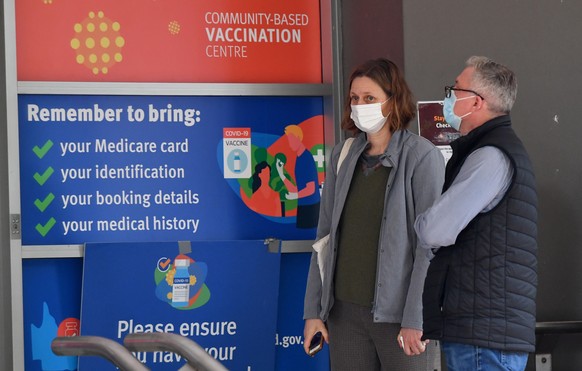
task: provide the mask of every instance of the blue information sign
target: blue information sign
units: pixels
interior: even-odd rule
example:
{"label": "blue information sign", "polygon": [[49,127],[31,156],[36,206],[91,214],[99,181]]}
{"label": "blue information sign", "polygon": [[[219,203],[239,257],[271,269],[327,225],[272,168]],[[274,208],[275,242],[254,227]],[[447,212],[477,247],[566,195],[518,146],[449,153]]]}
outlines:
{"label": "blue information sign", "polygon": [[[322,99],[318,97],[233,97],[42,95],[19,95],[20,171],[21,183],[22,245],[81,244],[87,242],[114,242],[277,238],[284,240],[314,239],[317,207],[303,207],[319,204],[319,187],[324,180]],[[310,195],[298,197],[299,191],[310,182]],[[298,212],[302,207],[312,213],[311,218]],[[300,140],[290,139],[291,133]]]}
{"label": "blue information sign", "polygon": [[303,331],[304,327],[303,312],[303,304],[311,253],[293,253],[282,255],[281,260],[280,286],[278,312],[278,324],[275,342],[277,346],[276,355],[276,371],[294,371],[298,370],[329,371],[329,348],[326,343],[322,350],[313,357],[308,356],[305,352],[303,346]]}
{"label": "blue information sign", "polygon": [[[92,243],[86,245],[84,264],[81,315],[81,334],[104,337],[122,342],[127,334],[141,332],[170,332],[191,338],[230,370],[255,371],[272,371],[275,366],[275,345],[277,314],[277,298],[279,287],[280,253],[270,253],[263,241],[216,241],[212,242],[118,243]],[[178,355],[165,351],[153,352],[139,352],[134,355],[149,368],[159,370],[176,370],[186,362]],[[116,370],[112,364],[100,357],[79,357],[79,370]],[[184,285],[184,276],[190,276]]]}

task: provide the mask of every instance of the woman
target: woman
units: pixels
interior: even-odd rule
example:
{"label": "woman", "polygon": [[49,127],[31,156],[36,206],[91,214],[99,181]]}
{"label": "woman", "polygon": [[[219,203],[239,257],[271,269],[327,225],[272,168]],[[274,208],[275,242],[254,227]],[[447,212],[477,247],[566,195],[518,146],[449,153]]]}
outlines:
{"label": "woman", "polygon": [[422,290],[429,261],[426,253],[417,244],[413,227],[416,216],[426,210],[440,194],[444,177],[444,158],[434,145],[406,129],[416,112],[414,99],[398,67],[386,58],[367,61],[355,69],[351,76],[342,121],[342,128],[354,134],[355,138],[338,171],[338,161],[343,143],[336,146],[332,152],[323,192],[317,235],[318,240],[329,234],[329,252],[322,263],[323,283],[316,253],[312,255],[305,298],[304,319],[304,346],[307,353],[310,341],[318,331],[329,345],[332,370],[432,370],[433,360],[438,348],[435,343],[428,344],[422,341]]}
{"label": "woman", "polygon": [[271,188],[269,184],[271,176],[271,166],[265,161],[260,161],[255,167],[255,171],[251,178],[251,184],[252,194],[249,198],[241,188],[241,194],[246,205],[252,210],[260,214],[270,216],[277,217],[281,217],[281,206],[279,194]]}

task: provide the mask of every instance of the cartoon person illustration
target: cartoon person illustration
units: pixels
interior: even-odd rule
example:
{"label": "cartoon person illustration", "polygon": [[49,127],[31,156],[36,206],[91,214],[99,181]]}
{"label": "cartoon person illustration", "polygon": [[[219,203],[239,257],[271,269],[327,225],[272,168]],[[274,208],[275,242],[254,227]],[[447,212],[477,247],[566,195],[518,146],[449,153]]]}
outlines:
{"label": "cartoon person illustration", "polygon": [[285,135],[288,141],[290,149],[297,155],[294,172],[296,184],[293,184],[285,174],[284,163],[281,161],[275,163],[278,174],[288,191],[285,197],[289,200],[297,200],[297,218],[296,224],[297,228],[316,228],[319,214],[320,198],[320,194],[318,190],[318,177],[316,165],[312,154],[308,151],[303,143],[303,131],[298,125],[288,125],[285,129]]}
{"label": "cartoon person illustration", "polygon": [[[285,185],[282,178],[279,175],[278,171],[271,171],[271,176],[270,185],[272,189],[279,193],[280,197],[282,217],[288,216],[295,215],[292,211],[296,208],[296,202],[293,202],[286,197],[289,191]],[[272,168],[284,167],[287,162],[287,158],[284,153],[278,152],[274,157],[273,163],[271,164]],[[292,182],[290,175],[284,170],[284,174],[287,179]]]}
{"label": "cartoon person illustration", "polygon": [[262,161],[256,164],[254,172],[250,180],[251,188],[252,192],[251,197],[247,196],[245,192],[241,192],[242,197],[249,208],[254,211],[263,215],[278,217],[282,216],[280,197],[279,193],[272,189],[270,185],[271,173],[271,166],[266,161]]}

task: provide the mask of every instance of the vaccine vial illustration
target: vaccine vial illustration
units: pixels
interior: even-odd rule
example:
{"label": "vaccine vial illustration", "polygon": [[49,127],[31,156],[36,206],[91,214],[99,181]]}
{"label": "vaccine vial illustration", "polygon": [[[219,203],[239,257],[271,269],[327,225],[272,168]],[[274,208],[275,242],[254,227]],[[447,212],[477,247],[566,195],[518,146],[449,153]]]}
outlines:
{"label": "vaccine vial illustration", "polygon": [[233,167],[233,171],[236,172],[240,172],[241,170],[241,160],[239,151],[235,151],[234,154]]}
{"label": "vaccine vial illustration", "polygon": [[176,259],[175,262],[176,269],[175,274],[173,281],[172,292],[172,305],[175,307],[187,307],[189,304],[190,294],[189,296],[190,284],[190,280],[189,267],[190,263],[189,259]]}
{"label": "vaccine vial illustration", "polygon": [[67,322],[66,324],[65,335],[70,337],[73,336],[78,336],[79,334],[78,322]]}

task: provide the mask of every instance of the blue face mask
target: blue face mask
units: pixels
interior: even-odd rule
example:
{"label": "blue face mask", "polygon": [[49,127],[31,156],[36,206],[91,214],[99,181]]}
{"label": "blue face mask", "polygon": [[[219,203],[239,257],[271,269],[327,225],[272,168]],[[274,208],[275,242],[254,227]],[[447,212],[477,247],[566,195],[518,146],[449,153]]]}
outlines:
{"label": "blue face mask", "polygon": [[460,131],[460,127],[462,119],[467,116],[473,112],[470,112],[462,116],[459,116],[454,113],[454,107],[456,102],[462,100],[466,99],[473,98],[473,96],[464,97],[464,98],[457,99],[454,91],[451,91],[450,97],[444,99],[443,112],[446,122],[453,128],[458,131]]}

